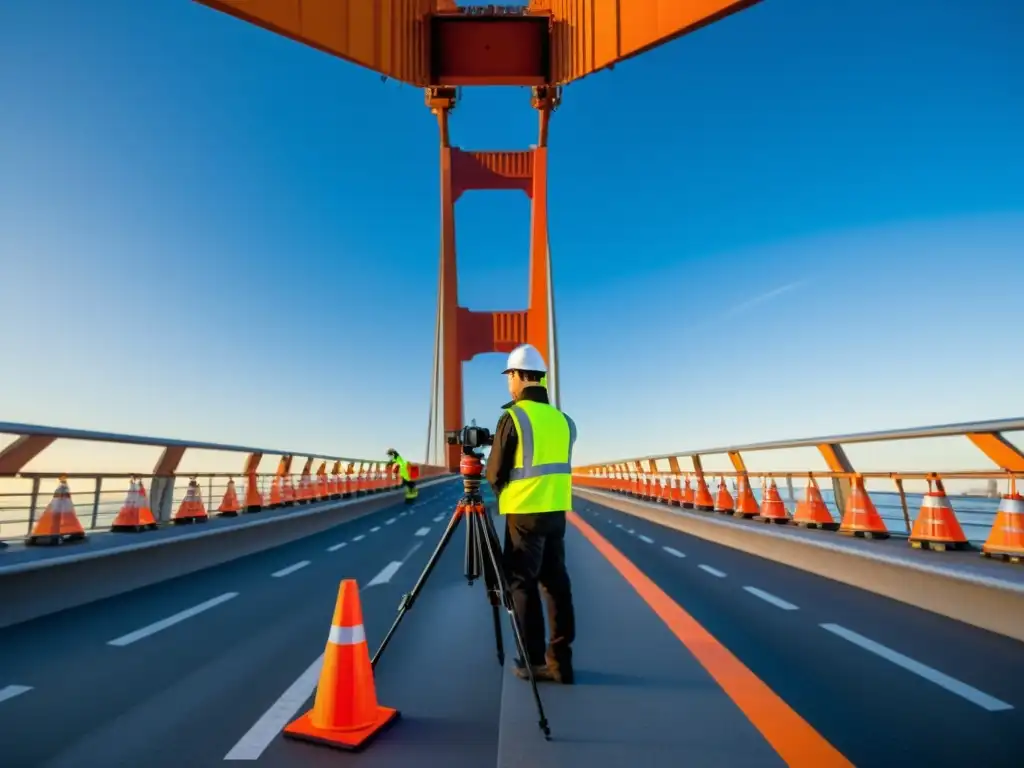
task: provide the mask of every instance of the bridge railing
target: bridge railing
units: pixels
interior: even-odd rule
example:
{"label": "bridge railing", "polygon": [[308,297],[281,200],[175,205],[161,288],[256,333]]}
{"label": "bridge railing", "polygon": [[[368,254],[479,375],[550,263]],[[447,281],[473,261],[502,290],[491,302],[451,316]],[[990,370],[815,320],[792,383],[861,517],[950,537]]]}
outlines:
{"label": "bridge railing", "polygon": [[[185,501],[200,500],[208,515],[245,513],[376,493],[400,486],[396,467],[388,468],[383,460],[304,453],[241,446],[0,422],[0,435],[9,438],[6,445],[0,441],[0,541],[30,536],[58,492],[67,493],[85,533],[109,531],[126,505],[145,505],[158,527],[173,520]],[[137,448],[119,456],[125,471],[61,471],[64,465],[79,465],[95,454],[102,454],[104,447]],[[447,474],[446,468],[423,464],[413,466],[421,479]],[[261,460],[277,457],[277,470],[259,472]],[[184,467],[187,452],[204,469]],[[155,461],[143,458],[146,449],[157,452]],[[236,473],[226,469],[228,463],[238,466]],[[303,460],[299,466],[292,466],[295,458]]]}
{"label": "bridge railing", "polygon": [[[1024,474],[1024,418],[759,443],[614,460],[574,468],[576,486],[610,491],[681,507],[779,523],[790,523],[868,538],[907,536],[913,546],[937,549],[970,548],[981,542],[983,552],[1018,560],[1024,553],[1024,498],[1017,494],[1016,483]],[[894,444],[893,465],[916,468],[876,468],[880,444]],[[978,468],[964,466],[975,456],[990,466]],[[932,452],[914,450],[914,446],[931,440]],[[959,494],[947,487],[966,484],[974,486]],[[790,453],[788,466],[774,459],[784,453]],[[947,444],[934,451],[937,439],[947,440]],[[804,451],[794,464],[792,454]],[[972,454],[964,459],[956,458],[957,453]],[[855,452],[863,454],[855,461],[850,458]],[[794,482],[804,486],[798,495]]]}

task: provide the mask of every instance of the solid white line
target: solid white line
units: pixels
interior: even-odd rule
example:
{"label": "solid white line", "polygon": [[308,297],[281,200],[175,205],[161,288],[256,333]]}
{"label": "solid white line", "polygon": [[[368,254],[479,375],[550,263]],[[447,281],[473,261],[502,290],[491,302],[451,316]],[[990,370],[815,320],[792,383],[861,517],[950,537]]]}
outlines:
{"label": "solid white line", "polygon": [[397,518],[389,518],[385,523],[385,525],[391,525],[396,522]]}
{"label": "solid white line", "polygon": [[717,577],[722,578],[726,576],[725,573],[714,568],[703,564],[700,564],[698,567],[708,573]]}
{"label": "solid white line", "polygon": [[638,538],[646,543],[650,544],[654,543],[654,540],[648,537],[640,534]]}
{"label": "solid white line", "polygon": [[135,631],[117,638],[108,642],[108,645],[120,647],[126,646],[185,620],[238,596],[238,592],[228,592],[154,623]]}
{"label": "solid white line", "polygon": [[415,535],[420,537],[425,536],[430,532],[430,528],[426,527],[422,527],[415,532]]}
{"label": "solid white line", "polygon": [[445,515],[444,514],[440,514],[433,518],[434,523],[435,522],[439,522],[443,519]]}
{"label": "solid white line", "polygon": [[663,546],[663,550],[676,557],[680,558],[684,558],[685,554],[671,547]]}
{"label": "solid white line", "polygon": [[226,755],[224,760],[257,760],[269,745],[295,716],[302,705],[309,699],[317,685],[323,661],[322,654],[281,696],[260,718]]}
{"label": "solid white line", "polygon": [[327,548],[327,551],[332,552],[336,551],[346,546],[347,546],[347,542],[342,542],[331,546]]}
{"label": "solid white line", "polygon": [[366,585],[368,587],[388,583],[401,566],[403,562],[397,561],[393,561],[386,566]]}
{"label": "solid white line", "polygon": [[362,540],[365,539],[365,535],[357,535],[359,536],[355,536],[352,540],[353,542],[357,542]]}
{"label": "solid white line", "polygon": [[0,703],[32,690],[32,687],[19,685],[9,685],[3,688],[0,688]]}
{"label": "solid white line", "polygon": [[376,526],[372,528],[371,528],[370,532],[376,532],[382,529],[381,528],[380,526]]}
{"label": "solid white line", "polygon": [[783,610],[798,610],[797,606],[773,595],[767,592],[751,586],[744,586],[743,589],[753,595]]}
{"label": "solid white line", "polygon": [[822,628],[891,662],[953,693],[990,712],[1012,710],[1013,706],[927,666],[857,633],[836,624],[820,624]]}

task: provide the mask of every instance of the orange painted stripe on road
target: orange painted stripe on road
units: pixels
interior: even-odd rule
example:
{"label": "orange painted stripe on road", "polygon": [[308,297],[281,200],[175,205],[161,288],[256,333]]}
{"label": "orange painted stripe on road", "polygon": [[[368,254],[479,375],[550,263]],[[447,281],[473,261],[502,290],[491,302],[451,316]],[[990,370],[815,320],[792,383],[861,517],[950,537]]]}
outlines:
{"label": "orange painted stripe on road", "polygon": [[702,626],[637,567],[577,514],[569,512],[567,518],[617,570],[701,664],[789,766],[801,768],[853,768],[853,764],[847,759]]}

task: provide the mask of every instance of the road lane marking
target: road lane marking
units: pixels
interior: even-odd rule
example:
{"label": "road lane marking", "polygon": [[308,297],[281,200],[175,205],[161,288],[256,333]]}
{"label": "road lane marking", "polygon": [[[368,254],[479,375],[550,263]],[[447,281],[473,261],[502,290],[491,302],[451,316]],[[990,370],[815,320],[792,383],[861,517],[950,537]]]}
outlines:
{"label": "road lane marking", "polygon": [[311,561],[307,560],[304,560],[277,571],[272,574],[272,577],[277,578],[281,578],[289,575],[309,565]]}
{"label": "road lane marking", "polygon": [[644,535],[639,535],[638,538],[646,543],[650,544],[654,544],[654,540]]}
{"label": "road lane marking", "polygon": [[327,551],[332,552],[336,551],[346,546],[347,546],[347,542],[341,542],[332,546],[327,548]]}
{"label": "road lane marking", "polygon": [[389,518],[385,523],[385,525],[391,525],[396,522],[397,518]]}
{"label": "road lane marking", "polygon": [[311,697],[318,683],[324,655],[320,655],[313,663],[256,722],[252,727],[227,754],[223,760],[257,760],[269,745],[295,716],[304,703]]}
{"label": "road lane marking", "polygon": [[0,689],[0,703],[32,690],[32,687],[19,685],[9,685]]}
{"label": "road lane marking", "polygon": [[362,540],[365,539],[365,535],[356,535],[352,540],[353,542],[357,542]]}
{"label": "road lane marking", "polygon": [[632,529],[628,529],[627,532],[628,533],[631,535],[635,535],[635,531]]}
{"label": "road lane marking", "polygon": [[915,674],[978,706],[991,712],[1011,710],[1013,706],[943,673],[844,627],[837,624],[820,624],[822,628]]}
{"label": "road lane marking", "polygon": [[399,569],[403,563],[400,561],[392,561],[379,572],[366,586],[368,587],[388,583]]}
{"label": "road lane marking", "polygon": [[753,595],[783,610],[798,610],[797,606],[758,588],[750,586],[744,586],[743,589]]}
{"label": "road lane marking", "polygon": [[715,680],[721,688],[765,738],[784,762],[793,768],[855,768],[844,756],[733,654],[632,562],[580,517],[570,511],[566,518],[621,575]]}
{"label": "road lane marking", "polygon": [[445,515],[444,514],[440,514],[433,518],[433,522],[439,522],[443,519]]}
{"label": "road lane marking", "polygon": [[685,558],[685,554],[671,547],[667,546],[663,546],[662,549],[672,555],[678,558]]}
{"label": "road lane marking", "polygon": [[137,630],[110,641],[106,644],[118,647],[124,647],[208,610],[238,596],[238,592],[228,592]]}
{"label": "road lane marking", "polygon": [[710,566],[702,564],[698,565],[698,567],[706,572],[719,578],[723,578],[727,575],[725,573]]}
{"label": "road lane marking", "polygon": [[382,529],[381,528],[380,526],[376,526],[370,529],[370,533],[377,532]]}
{"label": "road lane marking", "polygon": [[422,537],[427,535],[430,531],[430,527],[422,527],[416,531],[414,535]]}

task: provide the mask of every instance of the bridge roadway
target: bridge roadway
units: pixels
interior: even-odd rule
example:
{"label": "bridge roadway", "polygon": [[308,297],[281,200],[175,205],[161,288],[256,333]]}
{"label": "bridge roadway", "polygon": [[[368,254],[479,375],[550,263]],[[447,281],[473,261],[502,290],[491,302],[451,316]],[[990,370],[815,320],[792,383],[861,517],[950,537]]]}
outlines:
{"label": "bridge roadway", "polygon": [[205,766],[246,759],[267,766],[413,766],[543,768],[550,766],[755,766],[1022,765],[1024,647],[1016,641],[578,499],[567,545],[578,615],[577,686],[541,685],[554,737],[546,744],[539,731],[527,685],[496,665],[490,611],[479,584],[469,588],[462,574],[462,536],[450,548],[377,668],[378,698],[402,711],[402,718],[363,754],[354,755],[281,739],[280,728],[310,704],[340,578],[359,580],[369,644],[375,648],[394,617],[398,601],[422,570],[461,492],[457,482],[445,482],[423,490],[414,508],[396,505],[314,535],[187,576],[0,630],[0,764],[9,767]]}

